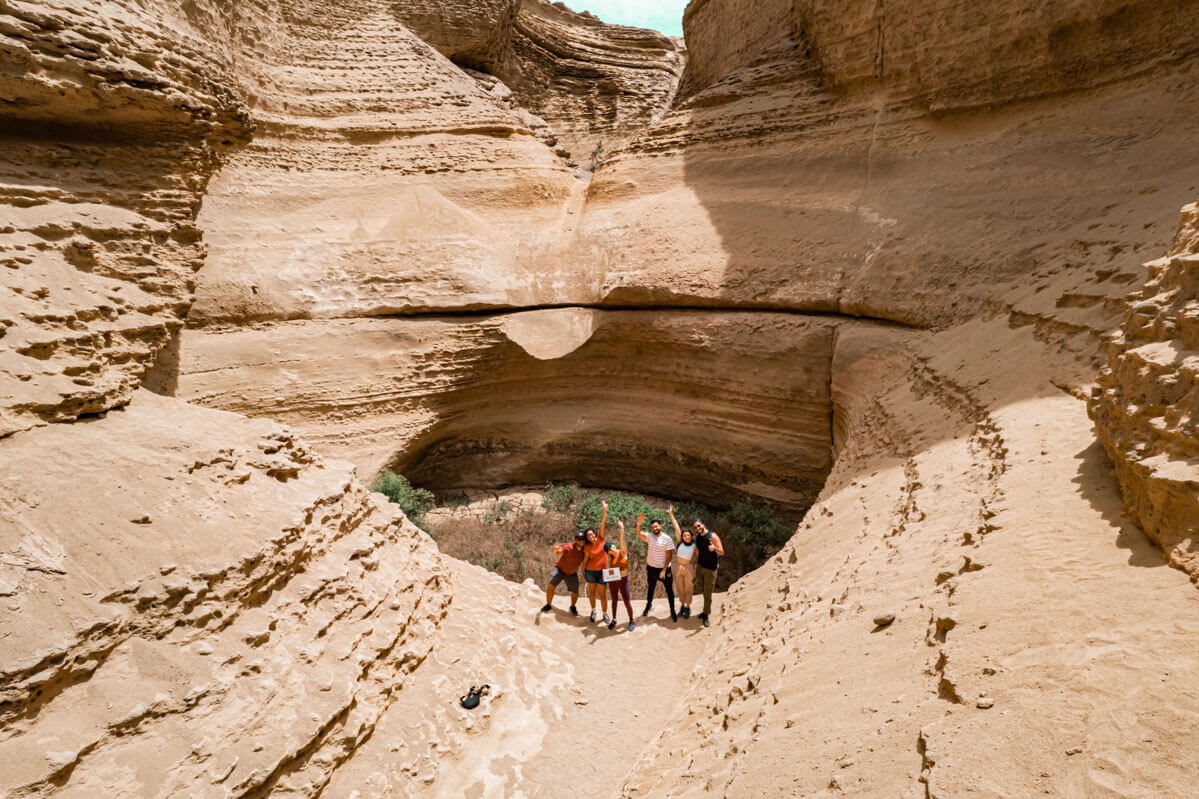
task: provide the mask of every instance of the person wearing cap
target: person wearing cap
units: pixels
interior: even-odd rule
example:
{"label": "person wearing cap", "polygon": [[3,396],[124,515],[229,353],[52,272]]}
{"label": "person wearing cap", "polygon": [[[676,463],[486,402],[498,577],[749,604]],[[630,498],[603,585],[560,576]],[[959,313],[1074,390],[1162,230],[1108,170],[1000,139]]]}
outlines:
{"label": "person wearing cap", "polygon": [[577,604],[579,593],[579,581],[577,573],[586,556],[585,547],[587,536],[580,530],[576,534],[573,543],[556,545],[553,548],[554,554],[559,556],[555,566],[552,570],[546,592],[546,603],[540,611],[547,612],[552,609],[552,601],[556,586],[564,580],[571,594],[570,611],[572,615],[578,616]]}
{"label": "person wearing cap", "polygon": [[724,555],[722,543],[716,534],[708,530],[701,520],[696,519],[692,526],[694,533],[697,556],[696,588],[704,595],[704,609],[700,617],[704,627],[709,627],[712,596],[715,586],[719,557]]}
{"label": "person wearing cap", "polygon": [[607,568],[611,569],[620,568],[620,579],[607,581],[611,595],[612,613],[611,620],[608,625],[609,630],[615,629],[617,622],[619,603],[622,597],[629,618],[628,630],[633,631],[635,627],[628,577],[629,558],[625,540],[625,527],[622,520],[617,520],[620,532],[620,542],[619,546],[611,542],[606,543],[605,547],[608,557]]}

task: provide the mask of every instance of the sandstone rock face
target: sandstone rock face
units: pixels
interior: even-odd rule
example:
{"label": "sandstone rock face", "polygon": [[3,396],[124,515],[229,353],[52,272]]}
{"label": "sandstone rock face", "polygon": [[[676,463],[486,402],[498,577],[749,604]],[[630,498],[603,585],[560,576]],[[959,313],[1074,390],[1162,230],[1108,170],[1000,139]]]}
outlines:
{"label": "sandstone rock face", "polygon": [[1148,262],[1149,278],[1141,292],[1130,298],[1123,325],[1108,343],[1108,367],[1104,369],[1090,409],[1105,447],[1115,467],[1124,493],[1126,512],[1163,548],[1172,563],[1199,581],[1199,447],[1199,262],[1199,206],[1192,204],[1184,209],[1180,228],[1166,257]]}
{"label": "sandstone rock face", "polygon": [[[6,3],[1,214],[0,419],[0,794],[18,796],[551,796],[566,775],[600,795],[958,797],[972,794],[1191,797],[1199,774],[1190,752],[1199,733],[1199,591],[1161,555],[1194,574],[1194,208],[1141,296],[1124,301],[1194,195],[1197,11],[1192,3],[908,4],[696,0],[687,15],[690,65],[679,98],[659,120],[682,64],[674,43],[538,3],[156,2]],[[656,610],[632,634],[537,610],[545,595],[444,557],[335,456],[369,472],[390,463],[438,487],[568,478],[726,500],[749,496],[814,507],[782,553],[717,599],[711,631]],[[556,130],[574,154],[631,134],[586,183],[552,150]],[[1124,319],[1091,409],[1117,470],[1113,475],[1085,408],[1105,333]],[[493,691],[475,713],[455,700],[481,682]]]}
{"label": "sandstone rock face", "polygon": [[320,14],[282,8],[275,36],[255,51],[253,65],[260,87],[253,115],[260,132],[249,146],[233,156],[207,195],[201,218],[210,250],[190,319],[194,325],[296,318],[375,316],[439,306],[475,307],[537,300],[539,283],[549,279],[544,264],[552,231],[578,182],[511,109],[498,102],[474,80],[396,22],[387,8],[366,2],[319,8]]}
{"label": "sandstone rock face", "polygon": [[683,18],[687,41],[698,57],[690,63],[683,92],[693,94],[753,62],[782,40],[791,39],[815,58],[823,85],[843,90],[871,87],[885,88],[889,95],[912,100],[935,113],[1003,103],[1096,86],[1164,62],[1178,61],[1195,52],[1195,47],[1174,37],[1198,20],[1194,6],[1184,0],[1164,2],[1113,0],[1044,4],[1031,2],[966,6],[947,0],[882,4],[860,0],[849,4],[827,0],[694,0]]}
{"label": "sandstone rock face", "polygon": [[0,260],[4,267],[4,295],[0,300],[0,435],[104,410],[127,401],[158,353],[181,328],[204,252],[195,218],[201,195],[222,151],[249,135],[245,107],[233,92],[226,64],[184,20],[162,8],[116,17],[110,4],[13,3],[6,6],[2,42],[5,145],[0,160]]}
{"label": "sandstone rock face", "polygon": [[487,0],[483,2],[439,2],[435,0],[412,0],[408,2],[391,3],[391,11],[405,27],[459,65],[483,67],[495,63],[506,54],[517,15],[521,7],[521,0]]}
{"label": "sandstone rock face", "polygon": [[433,544],[378,496],[366,496],[347,464],[327,464],[278,426],[142,393],[127,408],[82,428],[58,424],[0,440],[5,507],[20,507],[20,524],[7,515],[0,527],[0,592],[6,611],[0,629],[5,645],[0,667],[0,717],[5,728],[1,788],[5,795],[110,795],[134,789],[115,775],[135,771],[147,795],[248,795],[258,790],[307,792],[323,783],[352,750],[346,743],[369,735],[399,683],[428,654],[428,632],[439,622],[449,601]]}
{"label": "sandstone rock face", "polygon": [[588,14],[576,14],[559,3],[552,4],[543,0],[523,0],[515,21],[510,50],[491,70],[509,85],[520,105],[547,121],[576,162],[593,170],[600,160],[621,147],[628,138],[667,110],[673,100],[686,59],[681,47],[673,40],[657,32],[606,24]]}
{"label": "sandstone rock face", "polygon": [[[370,472],[389,465],[418,484],[438,489],[573,481],[675,496],[705,496],[717,502],[761,496],[798,509],[813,501],[831,464],[829,378],[837,321],[781,314],[587,311],[553,319],[558,312],[541,311],[457,320],[347,320],[315,327],[302,323],[255,329],[193,332],[186,338],[180,393],[194,402],[282,420],[324,449],[342,452]],[[287,367],[281,372],[272,353],[285,351]],[[546,342],[573,344],[546,352]]]}

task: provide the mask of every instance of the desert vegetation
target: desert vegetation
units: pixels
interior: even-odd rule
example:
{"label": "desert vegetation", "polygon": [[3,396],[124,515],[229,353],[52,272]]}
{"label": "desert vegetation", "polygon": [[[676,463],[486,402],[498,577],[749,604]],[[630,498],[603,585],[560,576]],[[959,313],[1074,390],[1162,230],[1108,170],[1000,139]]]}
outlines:
{"label": "desert vegetation", "polygon": [[608,540],[619,541],[618,521],[623,521],[634,567],[630,571],[631,587],[643,597],[645,588],[645,543],[635,536],[637,515],[646,514],[646,527],[653,519],[661,520],[673,537],[665,509],[672,503],[681,524],[700,518],[724,541],[726,556],[722,559],[717,588],[723,590],[778,551],[794,531],[798,519],[758,502],[738,501],[723,509],[690,500],[671,500],[632,493],[584,487],[574,483],[547,484],[535,491],[472,503],[465,492],[454,492],[438,498],[430,491],[414,486],[404,476],[385,470],[370,486],[398,505],[412,521],[432,535],[443,552],[518,582],[528,579],[543,585],[556,559],[550,547],[569,540],[576,530],[598,529],[602,514],[601,501],[609,502]]}

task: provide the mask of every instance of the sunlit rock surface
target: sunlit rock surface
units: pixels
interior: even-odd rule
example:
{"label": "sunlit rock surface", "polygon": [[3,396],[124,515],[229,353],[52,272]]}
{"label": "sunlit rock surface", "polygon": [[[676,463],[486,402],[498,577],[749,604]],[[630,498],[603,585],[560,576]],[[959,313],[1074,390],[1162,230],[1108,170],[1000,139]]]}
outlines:
{"label": "sunlit rock surface", "polygon": [[[11,796],[556,796],[568,782],[596,796],[1192,796],[1197,777],[1199,592],[1194,591],[1193,261],[1195,183],[1198,21],[1193,3],[904,4],[696,0],[685,17],[688,47],[538,2],[388,3],[257,0],[248,3],[51,0],[4,5],[0,171],[0,793]],[[451,559],[358,480],[389,463],[443,487],[588,474],[606,485],[813,506],[784,551],[717,599],[712,629],[670,619],[660,604],[631,633],[540,608],[544,594]],[[456,699],[483,682],[492,690],[474,713]]]}

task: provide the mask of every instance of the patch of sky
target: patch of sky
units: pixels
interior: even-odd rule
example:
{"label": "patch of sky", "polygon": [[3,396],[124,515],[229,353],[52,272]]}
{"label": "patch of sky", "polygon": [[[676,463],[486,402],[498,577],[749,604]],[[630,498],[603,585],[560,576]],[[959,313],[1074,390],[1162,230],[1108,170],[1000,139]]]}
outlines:
{"label": "patch of sky", "polygon": [[683,36],[682,17],[688,0],[564,0],[567,6],[576,11],[587,11],[608,23],[653,29],[671,36]]}

